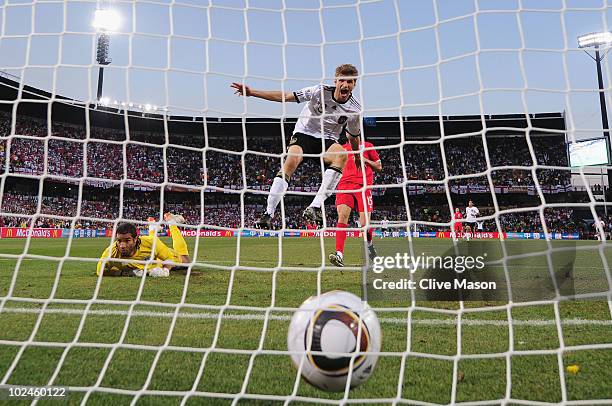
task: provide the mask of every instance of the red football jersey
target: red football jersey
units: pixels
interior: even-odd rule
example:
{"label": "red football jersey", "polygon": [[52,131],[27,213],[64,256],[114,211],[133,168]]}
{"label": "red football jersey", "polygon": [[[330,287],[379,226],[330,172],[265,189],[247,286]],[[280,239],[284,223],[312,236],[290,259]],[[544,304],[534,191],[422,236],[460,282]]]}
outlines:
{"label": "red football jersey", "polygon": [[454,218],[457,219],[462,219],[463,217],[461,212],[455,212],[454,214]]}
{"label": "red football jersey", "polygon": [[[344,168],[340,184],[347,183],[363,185],[363,173],[357,169],[354,158],[354,154],[349,154],[347,162]],[[367,159],[375,162],[380,160],[379,156],[376,150],[372,149],[368,149],[363,152],[363,156]],[[364,164],[366,176],[367,185],[372,185],[374,176],[372,168],[366,164]],[[343,146],[346,151],[353,151],[350,142],[346,142]],[[373,144],[369,142],[364,142],[364,148],[374,148]]]}

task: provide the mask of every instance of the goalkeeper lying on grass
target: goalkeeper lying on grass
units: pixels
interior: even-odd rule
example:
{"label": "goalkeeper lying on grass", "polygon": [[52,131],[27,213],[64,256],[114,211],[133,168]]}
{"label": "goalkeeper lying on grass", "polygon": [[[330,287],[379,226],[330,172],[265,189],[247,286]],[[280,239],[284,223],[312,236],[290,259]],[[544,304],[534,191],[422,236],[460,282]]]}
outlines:
{"label": "goalkeeper lying on grass", "polygon": [[[175,223],[184,223],[184,217],[166,212],[163,219],[169,223],[173,223],[169,228],[172,239],[172,248],[170,248],[157,237],[155,228],[150,227],[149,236],[138,236],[137,229],[133,224],[123,223],[117,227],[114,243],[103,252],[97,265],[97,275],[114,276],[142,276],[144,270],[150,277],[169,277],[169,270],[176,265],[164,263],[161,261],[170,261],[176,264],[189,263],[190,259],[186,243]],[[149,265],[141,262],[114,261],[114,259],[145,261],[154,260]],[[152,256],[153,249],[155,250]]]}

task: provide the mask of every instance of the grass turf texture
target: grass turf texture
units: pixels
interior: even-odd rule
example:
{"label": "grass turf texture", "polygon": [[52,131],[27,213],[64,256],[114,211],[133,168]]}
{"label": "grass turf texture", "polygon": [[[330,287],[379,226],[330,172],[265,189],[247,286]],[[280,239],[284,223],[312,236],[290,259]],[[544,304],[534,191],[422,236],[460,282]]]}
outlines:
{"label": "grass turf texture", "polygon": [[[229,405],[234,394],[244,392],[241,404],[275,404],[270,400],[255,400],[250,395],[291,396],[297,378],[288,356],[275,351],[285,351],[290,311],[270,310],[267,325],[264,321],[267,308],[297,307],[321,285],[321,292],[339,288],[361,295],[361,273],[327,268],[320,273],[284,269],[296,267],[315,270],[333,249],[333,239],[326,239],[323,253],[320,239],[283,239],[281,260],[277,238],[198,239],[197,262],[186,284],[185,273],[172,273],[170,279],[145,279],[139,299],[147,304],[93,303],[84,319],[85,301],[97,296],[97,300],[136,301],[142,280],[138,278],[103,278],[99,286],[94,271],[95,263],[76,259],[59,260],[67,253],[68,240],[31,240],[26,254],[55,257],[51,259],[25,257],[19,264],[16,259],[0,257],[0,298],[5,298],[14,277],[14,290],[0,313],[0,375],[4,376],[20,351],[20,343],[32,339],[35,344],[26,346],[6,383],[24,385],[46,385],[55,373],[53,384],[84,388],[98,384],[102,389],[89,394],[88,404],[129,404],[134,398],[130,393],[107,393],[104,387],[132,391],[142,389],[166,391],[168,396],[142,395],[137,404],[179,404],[182,398],[171,392],[196,390],[200,393],[189,398],[188,404]],[[562,402],[561,375],[566,388],[567,400],[612,399],[612,348],[573,348],[558,355],[554,350],[561,347],[612,343],[609,303],[603,300],[562,301],[557,305],[562,322],[577,319],[602,320],[608,323],[563,324],[559,334],[555,323],[513,325],[511,336],[506,309],[492,308],[505,302],[466,302],[460,330],[453,314],[441,313],[440,309],[459,310],[457,302],[416,302],[420,308],[377,312],[382,325],[384,353],[370,381],[349,393],[349,399],[380,399],[379,405],[396,398],[436,403],[503,399],[509,383],[511,399],[550,402]],[[580,241],[576,255],[575,281],[577,293],[610,291],[599,250],[581,250],[594,244]],[[513,306],[511,316],[517,321],[555,320],[555,305],[551,303]],[[70,257],[97,259],[108,239],[74,239],[68,250]],[[300,380],[296,395],[313,399],[342,399],[344,395],[322,392]],[[441,254],[449,248],[449,240],[415,240],[415,251]],[[544,241],[508,241],[509,252],[527,252],[545,249]],[[0,254],[23,254],[25,240],[0,240]],[[545,265],[545,259],[538,257],[511,264],[517,274]],[[346,264],[356,266],[360,260],[359,240],[348,239]],[[71,299],[74,303],[51,302],[43,313],[41,303],[21,302],[19,298],[49,299],[57,280],[53,299]],[[172,315],[184,293],[186,302],[172,329]],[[70,394],[69,403],[78,404],[87,395],[76,390]],[[399,307],[396,300],[373,302],[373,307]],[[400,240],[386,239],[375,241],[381,249]],[[564,372],[567,365],[580,365],[577,375]],[[602,251],[610,264],[612,257],[609,247]],[[187,241],[192,254],[197,240],[193,238]],[[123,335],[124,347],[113,348]],[[76,340],[67,352],[62,344]],[[460,352],[455,374],[453,357]],[[468,312],[472,308],[482,308],[487,311]],[[37,404],[56,404],[51,399]],[[290,404],[313,404],[302,400]],[[129,310],[134,314],[126,325]],[[401,322],[410,316],[411,325]],[[453,379],[457,388],[453,400]],[[511,368],[507,383],[508,362]]]}

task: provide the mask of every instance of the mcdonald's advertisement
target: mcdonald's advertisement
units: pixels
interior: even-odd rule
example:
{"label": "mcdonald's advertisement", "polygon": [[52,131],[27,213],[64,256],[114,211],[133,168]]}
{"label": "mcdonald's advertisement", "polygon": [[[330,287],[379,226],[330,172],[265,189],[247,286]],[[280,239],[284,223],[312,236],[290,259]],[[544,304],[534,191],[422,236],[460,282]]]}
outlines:
{"label": "mcdonald's advertisement", "polygon": [[[0,238],[67,238],[71,237],[78,238],[112,237],[112,229],[77,229],[39,228],[0,227]],[[180,233],[186,237],[211,237],[215,238],[242,237],[279,237],[280,231],[246,230],[193,229],[183,229]],[[579,240],[579,234],[563,234],[557,233],[545,235],[544,233],[509,233],[487,232],[477,232],[469,234],[470,239],[537,239],[564,240]],[[377,230],[373,234],[380,238],[390,237],[395,238],[435,238],[439,239],[462,238],[469,235],[464,233],[456,235],[448,231],[433,231],[425,232],[415,231],[411,232],[401,231],[388,231],[384,232]],[[283,231],[283,237],[328,237],[335,237],[335,229],[322,231]],[[362,234],[358,231],[348,231],[347,238],[362,238]],[[170,235],[168,230],[159,235]],[[145,235],[149,232],[142,230]]]}
{"label": "mcdonald's advertisement", "polygon": [[1,238],[28,238],[26,237],[35,238],[61,238],[64,230],[57,228],[32,228],[2,227],[0,230],[0,234]]}

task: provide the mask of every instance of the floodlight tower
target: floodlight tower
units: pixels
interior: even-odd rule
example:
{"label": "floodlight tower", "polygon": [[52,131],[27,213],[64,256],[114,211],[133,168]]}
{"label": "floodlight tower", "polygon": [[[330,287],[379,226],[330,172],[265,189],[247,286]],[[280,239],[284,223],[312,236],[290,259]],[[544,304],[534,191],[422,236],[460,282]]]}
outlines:
{"label": "floodlight tower", "polygon": [[109,57],[110,36],[109,33],[117,30],[120,22],[119,16],[113,9],[98,9],[95,13],[92,25],[94,27],[98,30],[98,33],[96,60],[100,66],[99,71],[97,93],[97,100],[101,99],[102,95],[104,67],[113,61]]}
{"label": "floodlight tower", "polygon": [[[600,103],[601,117],[604,137],[607,141],[608,157],[612,157],[609,126],[604,89],[601,62],[607,54],[612,43],[612,32],[599,32],[582,35],[578,37],[578,47],[584,50],[596,63]],[[608,192],[609,194],[612,186],[612,170],[608,168]],[[590,54],[586,49],[594,49],[595,56]],[[603,48],[603,55],[600,54],[600,48]]]}

